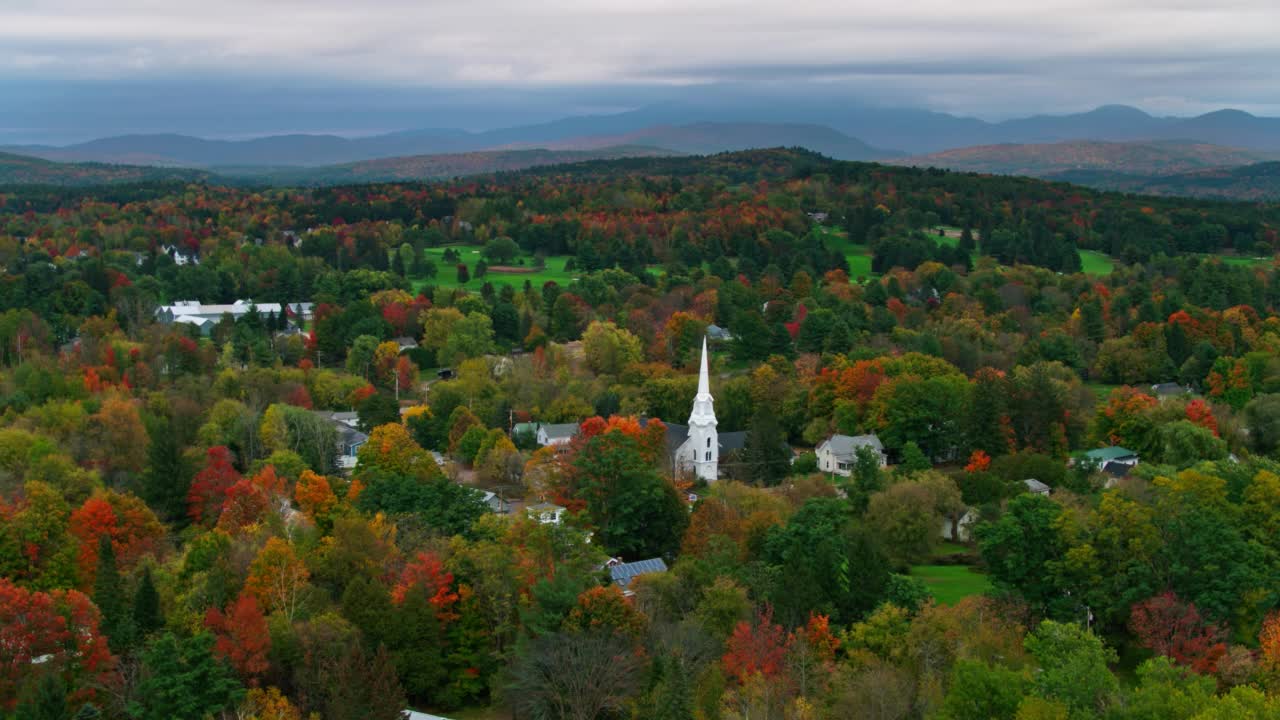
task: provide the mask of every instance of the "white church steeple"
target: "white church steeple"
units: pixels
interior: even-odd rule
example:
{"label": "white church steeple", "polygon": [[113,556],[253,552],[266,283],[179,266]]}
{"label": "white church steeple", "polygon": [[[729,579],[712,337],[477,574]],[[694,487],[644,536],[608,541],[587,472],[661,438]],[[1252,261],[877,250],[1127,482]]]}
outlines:
{"label": "white church steeple", "polygon": [[709,389],[709,360],[705,336],[702,347],[698,389],[688,421],[688,438],[686,446],[691,454],[687,460],[692,463],[697,477],[713,483],[718,477],[718,459],[719,447],[717,429],[717,422],[714,411],[714,400]]}

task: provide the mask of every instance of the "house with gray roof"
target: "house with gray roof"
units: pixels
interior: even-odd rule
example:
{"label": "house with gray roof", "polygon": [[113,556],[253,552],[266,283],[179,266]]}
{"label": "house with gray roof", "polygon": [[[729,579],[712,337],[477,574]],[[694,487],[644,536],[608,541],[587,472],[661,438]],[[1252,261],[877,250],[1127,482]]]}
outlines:
{"label": "house with gray roof", "polygon": [[536,433],[537,443],[540,447],[566,445],[578,434],[580,427],[578,423],[562,423],[560,424],[540,424]]}
{"label": "house with gray roof", "polygon": [[869,434],[854,436],[835,434],[818,445],[815,451],[818,461],[819,470],[847,477],[851,475],[859,449],[866,448],[876,453],[881,467],[887,466],[887,457],[880,439],[874,434]]}
{"label": "house with gray roof", "polygon": [[1036,479],[1026,479],[1023,482],[1029,493],[1043,495],[1049,495],[1051,492],[1051,488],[1046,484]]}
{"label": "house with gray roof", "polygon": [[609,561],[608,567],[612,581],[625,591],[636,577],[647,574],[667,572],[668,568],[664,560],[660,558],[653,558],[634,562]]}

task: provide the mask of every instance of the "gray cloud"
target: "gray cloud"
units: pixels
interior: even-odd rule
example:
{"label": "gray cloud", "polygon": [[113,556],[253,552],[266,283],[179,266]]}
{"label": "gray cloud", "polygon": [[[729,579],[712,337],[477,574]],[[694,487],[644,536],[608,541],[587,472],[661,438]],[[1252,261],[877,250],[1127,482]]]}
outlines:
{"label": "gray cloud", "polygon": [[871,101],[909,103],[992,117],[1015,112],[1073,110],[1108,102],[1136,103],[1156,112],[1196,112],[1226,105],[1262,112],[1280,112],[1280,86],[1274,72],[1280,65],[1280,4],[1273,0],[1225,0],[1212,4],[1197,0],[897,0],[365,0],[113,0],[7,0],[0,4],[0,82],[53,84],[68,89],[89,83],[160,87],[181,77],[211,82],[474,91],[519,89],[565,99],[565,89],[577,89],[579,103],[593,104],[611,88],[629,88],[634,94],[726,83],[838,89]]}

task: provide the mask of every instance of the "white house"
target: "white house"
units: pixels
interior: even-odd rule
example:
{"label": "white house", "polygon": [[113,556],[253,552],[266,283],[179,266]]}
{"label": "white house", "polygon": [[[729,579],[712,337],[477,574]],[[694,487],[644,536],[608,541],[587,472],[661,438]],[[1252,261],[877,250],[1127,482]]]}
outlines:
{"label": "white house", "polygon": [[944,517],[940,534],[945,541],[968,542],[971,538],[972,525],[979,519],[977,512],[970,508],[961,516],[957,522],[950,517]]}
{"label": "white house", "polygon": [[545,501],[526,507],[526,514],[543,524],[560,524],[567,508]]}
{"label": "white house", "polygon": [[887,466],[887,458],[882,443],[875,434],[852,436],[835,434],[817,446],[816,451],[819,470],[847,477],[851,475],[856,459],[857,450],[867,448],[875,452],[881,467]]}
{"label": "white house", "polygon": [[536,436],[537,444],[542,447],[551,446],[567,445],[578,433],[580,426],[576,423],[563,423],[559,424],[539,424]]}

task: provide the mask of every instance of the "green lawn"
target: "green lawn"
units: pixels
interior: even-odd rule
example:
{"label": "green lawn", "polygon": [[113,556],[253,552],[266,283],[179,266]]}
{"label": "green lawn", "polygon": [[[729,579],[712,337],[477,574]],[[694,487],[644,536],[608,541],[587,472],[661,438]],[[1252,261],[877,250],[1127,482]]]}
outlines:
{"label": "green lawn", "polygon": [[[426,285],[433,285],[452,288],[460,287],[477,292],[487,282],[492,283],[496,289],[508,284],[518,290],[522,289],[526,280],[530,281],[536,289],[548,281],[554,281],[561,285],[568,285],[578,274],[564,269],[570,256],[553,256],[546,258],[545,267],[534,272],[508,273],[489,271],[483,278],[476,278],[474,274],[476,265],[481,259],[479,248],[471,246],[453,246],[460,255],[460,262],[466,264],[471,274],[470,280],[463,285],[456,281],[456,263],[445,263],[443,257],[446,247],[429,248],[424,251],[424,255],[435,263],[438,269],[437,277],[430,281],[418,281],[415,285],[415,291]],[[523,265],[514,266],[533,268],[533,256],[522,255]]]}
{"label": "green lawn", "polygon": [[1106,403],[1112,391],[1121,386],[1114,385],[1097,382],[1087,382],[1083,385],[1091,390],[1095,395],[1100,403]]}
{"label": "green lawn", "polygon": [[1258,266],[1269,266],[1273,264],[1275,258],[1269,257],[1255,257],[1232,255],[1219,255],[1217,256],[1224,264],[1251,267]]}
{"label": "green lawn", "polygon": [[922,565],[911,568],[911,575],[923,581],[940,605],[953,605],[966,597],[985,593],[992,587],[989,578],[964,565]]}
{"label": "green lawn", "polygon": [[1114,270],[1114,262],[1110,257],[1100,252],[1089,250],[1078,250],[1081,260],[1084,273],[1090,275],[1108,275]]}
{"label": "green lawn", "polygon": [[859,278],[870,278],[875,276],[871,269],[871,254],[868,246],[849,243],[845,233],[829,226],[818,226],[817,231],[823,235],[828,247],[844,254],[849,266],[849,273],[850,279],[855,281]]}

